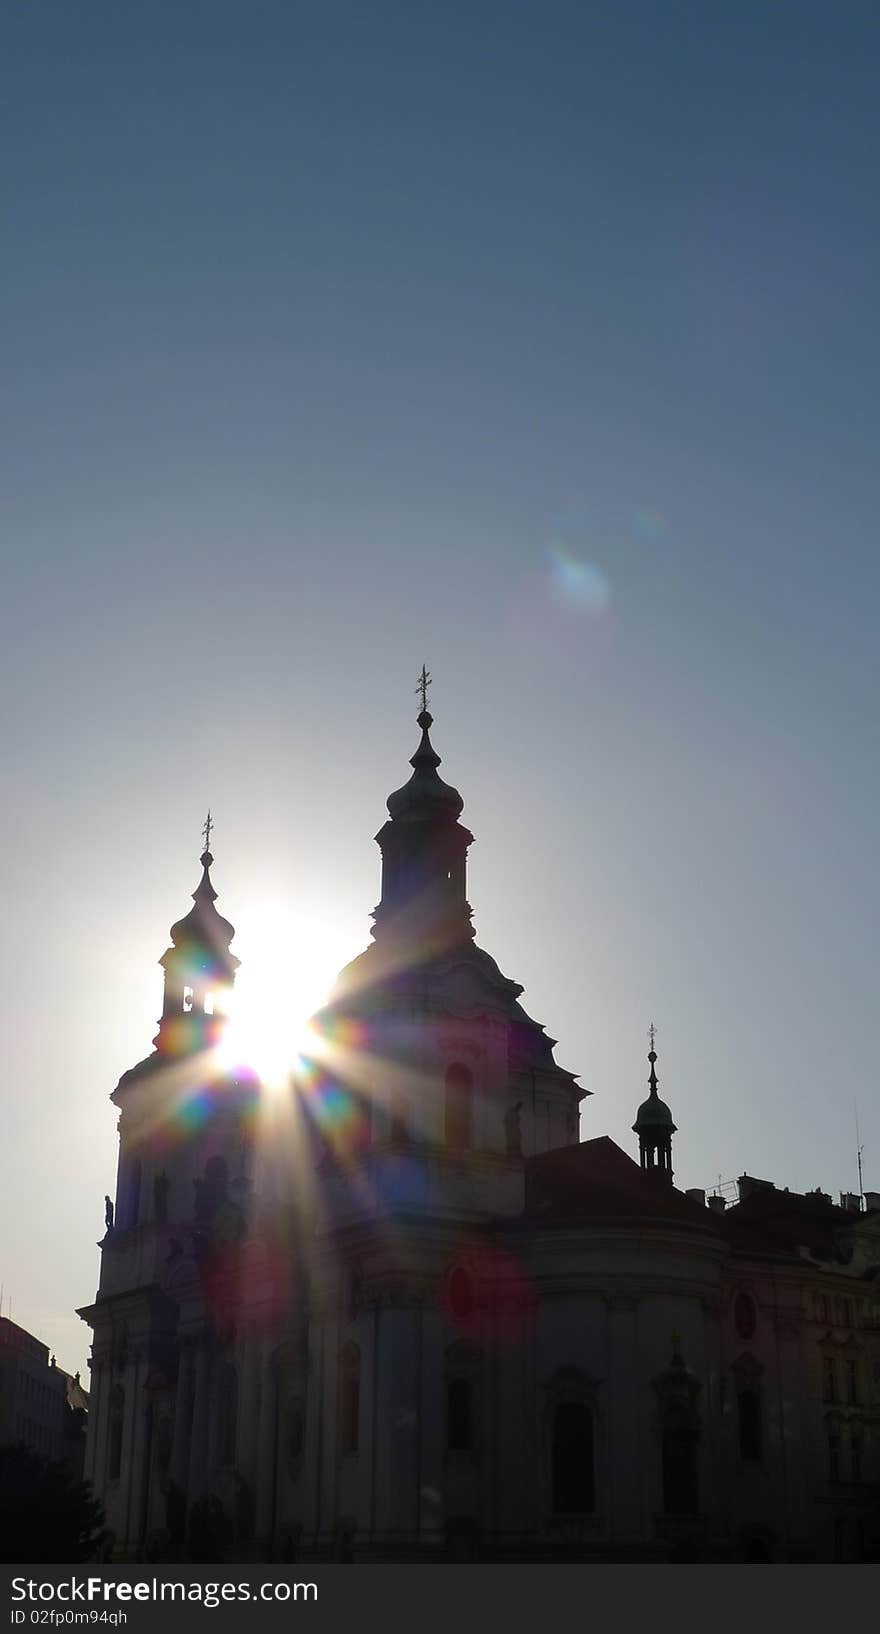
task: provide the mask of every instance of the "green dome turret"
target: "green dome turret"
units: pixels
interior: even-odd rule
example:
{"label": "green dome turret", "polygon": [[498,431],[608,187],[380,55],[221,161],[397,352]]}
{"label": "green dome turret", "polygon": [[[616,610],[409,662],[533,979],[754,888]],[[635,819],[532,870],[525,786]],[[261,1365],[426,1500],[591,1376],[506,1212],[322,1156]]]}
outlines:
{"label": "green dome turret", "polygon": [[649,1087],[649,1097],[640,1105],[632,1129],[639,1136],[641,1168],[646,1169],[657,1169],[672,1183],[671,1140],[676,1129],[670,1108],[658,1095],[658,1082],[655,1067],[657,1056],[654,1046],[656,1030],[652,1023],[649,1033],[651,1045],[648,1058],[650,1064]]}

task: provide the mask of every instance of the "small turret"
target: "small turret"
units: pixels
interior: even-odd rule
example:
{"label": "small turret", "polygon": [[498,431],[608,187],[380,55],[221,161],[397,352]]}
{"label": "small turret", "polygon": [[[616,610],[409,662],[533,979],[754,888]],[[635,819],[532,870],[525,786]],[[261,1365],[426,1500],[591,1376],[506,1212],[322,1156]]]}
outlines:
{"label": "small turret", "polygon": [[651,1047],[648,1056],[650,1065],[649,1096],[639,1107],[633,1129],[639,1135],[640,1161],[642,1169],[656,1171],[671,1185],[673,1177],[671,1149],[673,1135],[676,1131],[670,1108],[659,1096],[655,1066],[657,1055],[654,1046],[656,1029],[652,1023],[649,1033]]}

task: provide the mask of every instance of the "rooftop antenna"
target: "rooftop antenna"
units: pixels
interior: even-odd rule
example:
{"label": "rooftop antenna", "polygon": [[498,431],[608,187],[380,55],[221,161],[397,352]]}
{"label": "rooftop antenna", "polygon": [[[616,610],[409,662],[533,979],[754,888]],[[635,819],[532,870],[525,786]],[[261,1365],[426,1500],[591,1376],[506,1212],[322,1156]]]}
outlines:
{"label": "rooftop antenna", "polygon": [[863,1184],[862,1159],[863,1146],[860,1141],[860,1137],[857,1104],[858,1103],[854,1103],[855,1124],[857,1147],[857,1158],[860,1208],[861,1210],[864,1201]]}

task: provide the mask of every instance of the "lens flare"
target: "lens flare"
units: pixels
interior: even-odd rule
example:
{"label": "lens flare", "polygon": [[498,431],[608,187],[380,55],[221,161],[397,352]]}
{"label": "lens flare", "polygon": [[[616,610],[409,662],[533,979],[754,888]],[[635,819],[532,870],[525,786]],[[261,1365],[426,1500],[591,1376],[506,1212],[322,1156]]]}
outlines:
{"label": "lens flare", "polygon": [[595,564],[579,559],[567,551],[555,547],[551,552],[551,567],[550,586],[552,599],[558,604],[582,614],[595,617],[604,613],[611,604],[611,590],[606,578]]}
{"label": "lens flare", "polygon": [[304,1057],[320,1053],[320,1046],[308,1019],[321,1007],[341,962],[339,941],[323,926],[288,916],[274,905],[252,906],[246,916],[249,945],[242,948],[242,965],[229,1005],[229,1024],[218,1050],[220,1062],[227,1070],[251,1067],[267,1089],[285,1090]]}

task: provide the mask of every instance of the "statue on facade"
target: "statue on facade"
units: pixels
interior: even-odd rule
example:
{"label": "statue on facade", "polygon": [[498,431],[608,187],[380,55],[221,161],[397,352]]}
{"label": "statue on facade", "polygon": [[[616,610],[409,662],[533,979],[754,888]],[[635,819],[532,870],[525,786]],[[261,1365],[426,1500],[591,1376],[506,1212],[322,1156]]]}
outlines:
{"label": "statue on facade", "polygon": [[504,1122],[508,1156],[522,1156],[522,1138],[521,1121],[522,1104],[520,1100],[505,1113]]}
{"label": "statue on facade", "polygon": [[110,1196],[105,1194],[105,1228],[108,1235],[114,1230],[114,1206]]}

